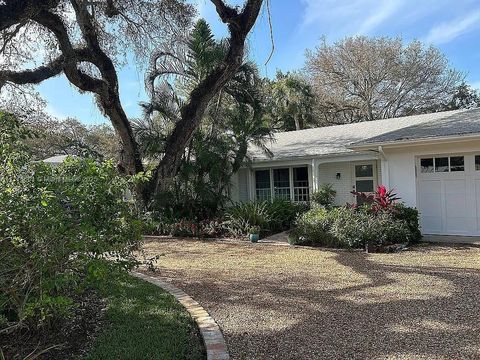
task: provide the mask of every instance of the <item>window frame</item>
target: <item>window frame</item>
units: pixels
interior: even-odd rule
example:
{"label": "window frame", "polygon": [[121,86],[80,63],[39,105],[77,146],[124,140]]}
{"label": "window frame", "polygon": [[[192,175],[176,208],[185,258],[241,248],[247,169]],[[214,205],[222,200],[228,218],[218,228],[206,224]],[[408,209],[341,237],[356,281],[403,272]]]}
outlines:
{"label": "window frame", "polygon": [[[299,164],[301,165],[283,166],[279,166],[264,168],[266,167],[252,169],[253,171],[253,187],[254,201],[272,201],[276,198],[282,198],[287,199],[293,202],[304,202],[310,200],[311,186],[311,178],[310,169],[308,164]],[[274,178],[274,170],[288,169],[289,179],[288,198],[284,196],[277,196],[277,189],[287,189],[284,187],[276,188]],[[268,171],[270,178],[270,190],[268,199],[260,199],[258,195],[258,190],[262,190],[257,187],[256,175],[257,171]],[[301,187],[294,185],[294,171],[298,168],[306,168],[307,174],[307,186]],[[306,198],[309,200],[302,200]]]}
{"label": "window frame", "polygon": [[[438,155],[424,155],[418,157],[418,163],[419,173],[424,175],[435,174],[460,173],[464,173],[467,171],[466,164],[467,164],[466,157],[468,155],[462,154],[440,154]],[[451,158],[463,158],[463,170],[458,170],[452,171]],[[433,171],[430,172],[422,171],[422,166],[421,164],[422,160],[426,160],[431,158],[433,162]],[[437,171],[437,166],[436,159],[440,159],[447,158],[448,163],[447,165],[448,171]],[[457,167],[462,165],[454,165]]]}

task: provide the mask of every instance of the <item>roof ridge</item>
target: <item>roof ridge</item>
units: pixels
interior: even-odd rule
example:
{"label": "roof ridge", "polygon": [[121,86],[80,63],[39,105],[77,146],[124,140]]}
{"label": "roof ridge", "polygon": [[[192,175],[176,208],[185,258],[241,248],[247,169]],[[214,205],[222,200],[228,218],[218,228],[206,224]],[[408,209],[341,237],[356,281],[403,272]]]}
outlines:
{"label": "roof ridge", "polygon": [[350,123],[333,125],[318,127],[303,129],[299,130],[285,131],[274,133],[274,136],[282,134],[291,134],[309,131],[320,129],[329,129],[333,128],[346,127],[362,124],[369,123],[369,124],[383,122],[395,119],[399,120],[400,119],[406,119],[414,117],[426,117],[434,115],[439,115],[439,118],[441,118],[441,114],[446,116],[450,114],[457,113],[474,110],[479,108],[472,108],[470,109],[461,109],[442,111],[430,113],[419,114],[415,114],[403,116],[386,118],[382,119],[368,120]]}

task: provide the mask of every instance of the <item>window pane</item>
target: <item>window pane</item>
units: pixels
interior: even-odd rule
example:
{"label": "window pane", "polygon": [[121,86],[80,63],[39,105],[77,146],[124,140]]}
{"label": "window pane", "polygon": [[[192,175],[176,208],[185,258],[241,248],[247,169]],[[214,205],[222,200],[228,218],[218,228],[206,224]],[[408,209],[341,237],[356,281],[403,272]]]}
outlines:
{"label": "window pane", "polygon": [[432,173],[434,172],[433,159],[434,158],[426,158],[420,160],[421,170],[422,173]]}
{"label": "window pane", "polygon": [[459,156],[455,157],[450,157],[450,171],[455,172],[459,171],[463,171],[465,170],[464,165],[464,157],[462,156]]}
{"label": "window pane", "polygon": [[356,165],[355,168],[355,173],[356,177],[372,177],[373,175],[373,165]]}
{"label": "window pane", "polygon": [[448,166],[448,157],[443,157],[441,158],[435,158],[435,172],[447,172],[449,171]]}
{"label": "window pane", "polygon": [[480,155],[476,155],[475,158],[475,170],[480,170]]}
{"label": "window pane", "polygon": [[374,184],[373,180],[357,180],[356,183],[356,191],[361,192],[373,192],[374,190]]}
{"label": "window pane", "polygon": [[266,188],[270,188],[270,171],[268,170],[260,170],[256,171],[256,188],[259,189]]}
{"label": "window pane", "polygon": [[275,198],[290,199],[290,189],[289,168],[283,169],[273,169],[274,185],[274,194]]}
{"label": "window pane", "polygon": [[303,167],[299,168],[294,168],[293,171],[294,183],[294,187],[307,187],[309,186],[308,181],[308,171],[307,167]]}
{"label": "window pane", "polygon": [[308,171],[307,167],[303,167],[299,168],[293,168],[294,192],[294,201],[301,202],[305,202],[309,201],[309,188],[308,175]]}
{"label": "window pane", "polygon": [[284,169],[275,169],[273,170],[274,182],[274,187],[290,187],[289,171],[288,167]]}
{"label": "window pane", "polygon": [[255,172],[256,188],[256,199],[260,201],[262,201],[269,200],[271,197],[270,178],[270,171],[268,170],[259,170]]}

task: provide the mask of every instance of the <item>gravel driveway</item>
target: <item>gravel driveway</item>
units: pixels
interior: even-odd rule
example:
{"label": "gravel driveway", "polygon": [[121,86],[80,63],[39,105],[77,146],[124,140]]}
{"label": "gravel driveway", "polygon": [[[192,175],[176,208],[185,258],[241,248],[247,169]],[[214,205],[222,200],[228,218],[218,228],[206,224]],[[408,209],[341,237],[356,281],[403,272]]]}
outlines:
{"label": "gravel driveway", "polygon": [[480,247],[456,246],[422,246],[397,254],[367,254],[360,252],[336,251],[258,244],[240,244],[183,240],[149,241],[145,246],[147,255],[163,254],[157,265],[159,276],[169,279],[201,303],[217,321],[224,333],[232,359],[480,359]]}

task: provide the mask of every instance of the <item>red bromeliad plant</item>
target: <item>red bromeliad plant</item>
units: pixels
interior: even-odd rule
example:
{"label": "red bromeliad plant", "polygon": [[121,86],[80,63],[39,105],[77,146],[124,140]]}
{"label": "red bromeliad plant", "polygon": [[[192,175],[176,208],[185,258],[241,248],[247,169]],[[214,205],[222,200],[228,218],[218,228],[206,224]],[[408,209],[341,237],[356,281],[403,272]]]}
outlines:
{"label": "red bromeliad plant", "polygon": [[364,203],[368,204],[373,212],[385,211],[394,212],[396,203],[400,198],[394,193],[394,189],[387,190],[384,185],[379,185],[374,193],[366,193],[362,192],[352,191],[352,194],[362,199]]}

